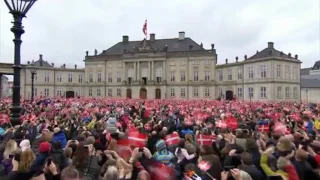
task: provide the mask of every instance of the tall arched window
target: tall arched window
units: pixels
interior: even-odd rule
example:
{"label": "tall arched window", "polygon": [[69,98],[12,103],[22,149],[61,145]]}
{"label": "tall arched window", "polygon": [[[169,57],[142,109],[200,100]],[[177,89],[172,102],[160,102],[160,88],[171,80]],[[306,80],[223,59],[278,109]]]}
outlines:
{"label": "tall arched window", "polygon": [[160,67],[156,68],[156,77],[162,77],[162,69],[163,68]]}
{"label": "tall arched window", "polygon": [[128,78],[133,78],[134,74],[134,69],[130,68],[129,70],[128,68]]}
{"label": "tall arched window", "polygon": [[143,68],[142,71],[142,77],[148,77],[148,68]]}

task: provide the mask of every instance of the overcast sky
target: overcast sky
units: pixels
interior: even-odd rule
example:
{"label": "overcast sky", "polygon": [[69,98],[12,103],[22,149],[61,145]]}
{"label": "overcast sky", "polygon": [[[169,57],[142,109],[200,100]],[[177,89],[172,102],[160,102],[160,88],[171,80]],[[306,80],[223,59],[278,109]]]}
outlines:
{"label": "overcast sky", "polygon": [[[87,49],[92,55],[95,48],[100,52],[121,41],[123,35],[128,35],[130,40],[141,40],[145,37],[142,32],[142,26],[145,20],[148,19],[148,33],[156,33],[156,38],[173,38],[178,37],[178,31],[185,31],[187,37],[190,37],[199,44],[202,42],[206,48],[210,48],[210,44],[214,42],[218,55],[218,63],[223,63],[227,57],[231,63],[237,55],[242,59],[245,54],[250,56],[266,47],[268,41],[274,41],[276,49],[288,53],[299,55],[299,59],[303,62],[302,67],[311,67],[315,61],[320,60],[320,0],[229,0],[223,1],[217,0],[94,0],[38,0],[27,14],[28,18],[22,20],[26,31],[22,38],[22,63],[38,59],[39,54],[43,54],[44,59],[59,66],[65,63],[69,66],[77,65],[84,68],[83,60]],[[12,18],[2,0],[0,0],[0,62],[13,62],[13,35],[10,31]]]}

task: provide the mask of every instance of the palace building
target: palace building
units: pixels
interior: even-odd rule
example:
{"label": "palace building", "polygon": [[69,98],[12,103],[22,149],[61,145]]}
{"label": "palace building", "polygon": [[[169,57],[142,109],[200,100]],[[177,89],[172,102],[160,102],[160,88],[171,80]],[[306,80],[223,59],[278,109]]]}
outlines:
{"label": "palace building", "polygon": [[130,41],[128,36],[123,36],[121,41],[109,48],[99,53],[96,49],[92,55],[87,51],[84,59],[85,69],[79,69],[76,64],[72,69],[65,66],[58,67],[45,61],[41,54],[39,60],[34,62],[28,62],[21,71],[21,91],[23,97],[31,97],[31,72],[27,69],[35,65],[38,69],[34,84],[34,95],[51,97],[58,96],[81,96],[135,98],[170,98],[193,99],[215,99],[219,98],[228,99],[236,98],[245,100],[262,101],[268,100],[283,101],[300,101],[300,72],[301,62],[296,55],[276,50],[273,42],[267,43],[265,48],[255,54],[241,57],[235,57],[235,62],[230,63],[227,58],[224,64],[217,64],[218,53],[213,43],[210,49],[205,49],[202,44],[197,43],[190,38],[185,36],[185,32],[179,32],[175,38],[163,39],[157,39],[155,34],[150,34],[149,40]]}

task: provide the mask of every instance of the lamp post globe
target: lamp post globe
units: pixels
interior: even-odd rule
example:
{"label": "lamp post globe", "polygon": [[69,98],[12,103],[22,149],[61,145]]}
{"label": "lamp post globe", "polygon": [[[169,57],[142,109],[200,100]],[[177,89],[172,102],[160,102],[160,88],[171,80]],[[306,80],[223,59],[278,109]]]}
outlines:
{"label": "lamp post globe", "polygon": [[22,25],[22,20],[33,5],[37,0],[4,0],[4,1],[8,8],[10,13],[13,15],[13,25],[11,29],[14,35],[14,62],[13,66],[14,76],[12,90],[13,94],[12,95],[12,105],[10,109],[11,111],[11,123],[13,126],[18,125],[21,123],[20,118],[21,109],[20,102],[20,81],[21,59],[21,44],[22,42],[21,37],[24,32],[25,32]]}
{"label": "lamp post globe", "polygon": [[31,74],[31,102],[33,102],[34,98],[34,80],[37,70],[36,66],[33,65],[29,67],[29,70]]}

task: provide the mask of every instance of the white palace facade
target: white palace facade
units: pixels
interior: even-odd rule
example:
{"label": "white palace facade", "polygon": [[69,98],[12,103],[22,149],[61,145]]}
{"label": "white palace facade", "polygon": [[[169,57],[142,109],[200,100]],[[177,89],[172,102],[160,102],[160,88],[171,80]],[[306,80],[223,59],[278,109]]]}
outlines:
{"label": "white palace facade", "polygon": [[27,98],[31,97],[31,74],[28,69],[34,66],[38,69],[34,84],[34,90],[35,96],[45,96],[49,97],[62,96],[109,97],[134,98],[166,98],[201,99],[234,98],[246,100],[261,101],[269,100],[280,101],[300,101],[300,70],[301,62],[296,55],[276,50],[273,42],[268,42],[266,48],[251,56],[235,57],[235,62],[229,63],[227,58],[224,64],[217,64],[218,53],[212,43],[211,49],[204,49],[202,43],[198,44],[190,38],[186,37],[184,32],[180,32],[176,38],[166,39],[156,39],[155,34],[150,34],[149,40],[135,41],[130,41],[128,36],[123,36],[122,41],[99,53],[95,50],[92,55],[86,52],[84,69],[80,69],[76,66],[69,68],[65,65],[58,67],[45,61],[41,54],[38,61],[28,62],[21,71],[21,90],[22,96]]}

